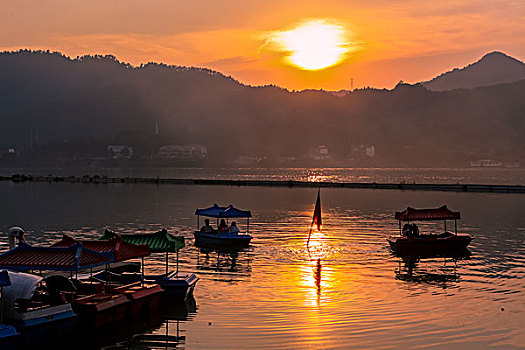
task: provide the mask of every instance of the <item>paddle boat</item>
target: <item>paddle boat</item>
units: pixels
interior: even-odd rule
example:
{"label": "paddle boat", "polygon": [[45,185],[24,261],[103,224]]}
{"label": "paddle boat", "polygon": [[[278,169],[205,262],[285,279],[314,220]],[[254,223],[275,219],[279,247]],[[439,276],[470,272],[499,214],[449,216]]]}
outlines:
{"label": "paddle boat", "polygon": [[[75,300],[74,305],[80,308],[89,309],[89,306],[98,306],[94,308],[100,310],[100,305],[96,305],[96,300],[118,296],[125,296],[130,303],[128,310],[128,315],[132,317],[141,313],[147,313],[158,308],[163,289],[156,283],[152,282],[148,282],[142,279],[134,281],[123,281],[116,279],[111,279],[112,275],[107,270],[103,272],[107,278],[102,279],[98,279],[90,273],[90,276],[85,275],[80,278],[75,278],[76,284],[92,285],[94,281],[99,283],[103,283],[105,287],[105,294],[88,296],[79,300]],[[61,241],[54,243],[51,247],[67,247],[79,244],[93,251],[100,253],[112,254],[114,259],[111,263],[117,263],[131,259],[140,258],[150,255],[151,251],[147,245],[136,245],[123,241],[120,235],[114,235],[110,240],[77,240],[68,235],[64,235]],[[94,305],[89,305],[93,302]]]}
{"label": "paddle boat", "polygon": [[[416,209],[409,207],[405,211],[395,213],[395,217],[399,222],[399,228],[400,234],[395,236],[390,236],[387,240],[392,250],[399,254],[415,254],[417,255],[427,253],[445,254],[465,250],[473,238],[471,235],[457,232],[457,222],[460,218],[460,213],[451,211],[445,204],[443,207],[432,209]],[[417,225],[409,223],[415,221],[435,221],[438,220],[444,220],[444,232],[436,234],[420,234]],[[447,220],[454,220],[454,233],[447,230],[446,224]],[[402,229],[402,222],[408,222],[406,223]]]}
{"label": "paddle boat", "polygon": [[[199,248],[218,249],[242,249],[248,247],[252,238],[249,234],[249,219],[251,216],[251,212],[242,210],[235,208],[231,205],[227,207],[221,207],[216,204],[212,207],[204,209],[197,209],[195,213],[198,217],[197,224],[197,229],[194,233],[195,241],[195,246]],[[241,234],[238,232],[232,232],[226,228],[221,230],[219,226],[219,220],[226,220],[225,223],[228,224],[229,219],[233,218],[247,218],[247,234]],[[201,216],[208,217],[212,217],[217,219],[217,230],[212,229],[209,225],[205,225],[199,230]]]}
{"label": "paddle boat", "polygon": [[[156,283],[164,290],[168,297],[177,298],[186,298],[193,293],[193,291],[199,278],[193,273],[184,273],[179,271],[179,250],[185,246],[184,236],[175,236],[168,233],[165,228],[157,232],[153,233],[120,234],[120,236],[124,242],[131,244],[148,246],[152,253],[165,253],[165,273],[161,274],[143,274],[142,278],[146,281]],[[141,276],[136,272],[136,267],[131,264],[127,267],[123,267],[119,268],[121,273],[113,275],[113,279],[117,278],[130,281],[137,281]],[[176,268],[173,272],[169,270],[169,253],[176,253]],[[99,240],[106,240],[111,239],[117,234],[110,230],[106,230]]]}
{"label": "paddle boat", "polygon": [[73,273],[83,269],[87,269],[107,264],[113,260],[112,254],[101,254],[85,248],[80,244],[62,248],[42,247],[35,247],[21,242],[15,248],[0,254],[0,268],[12,270],[8,272],[11,280],[11,286],[5,288],[4,292],[6,301],[5,315],[16,328],[24,328],[46,324],[75,317],[74,306],[74,300],[77,292],[74,286],[65,276],[55,275],[43,277],[17,271],[60,271]]}

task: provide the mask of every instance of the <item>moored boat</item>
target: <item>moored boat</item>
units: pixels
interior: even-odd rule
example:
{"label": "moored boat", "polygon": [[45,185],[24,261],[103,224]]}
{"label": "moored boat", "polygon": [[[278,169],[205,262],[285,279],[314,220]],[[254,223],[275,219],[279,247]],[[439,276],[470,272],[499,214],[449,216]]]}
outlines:
{"label": "moored boat", "polygon": [[[165,273],[161,274],[144,274],[142,277],[145,281],[159,284],[164,290],[169,297],[182,298],[188,297],[193,291],[199,278],[193,273],[184,273],[179,271],[179,252],[185,245],[185,241],[183,236],[175,236],[168,233],[166,228],[154,233],[140,233],[120,235],[123,241],[131,244],[140,245],[147,245],[152,253],[166,253],[165,260],[166,262]],[[132,265],[128,271],[121,274],[112,276],[118,278],[122,280],[137,281],[140,276],[136,273],[132,273],[134,269]],[[169,272],[169,253],[176,253],[176,270]],[[99,239],[102,240],[109,240],[117,234],[107,229]]]}
{"label": "moored boat", "polygon": [[[195,241],[195,246],[199,248],[218,249],[242,249],[248,247],[253,237],[249,233],[249,219],[251,216],[251,212],[234,208],[231,204],[227,207],[221,207],[216,204],[212,207],[204,209],[197,209],[195,213],[198,217],[197,224],[197,229],[194,233]],[[227,229],[221,230],[219,227],[219,219],[226,220],[232,219],[233,218],[247,218],[247,234],[240,234],[238,231],[232,232]],[[199,230],[200,216],[217,218],[217,230],[211,229],[211,226],[205,226]]]}
{"label": "moored boat", "polygon": [[[67,236],[62,245],[50,247],[38,247],[30,246],[22,242],[15,248],[0,255],[0,268],[6,268],[25,271],[29,270],[48,271],[61,271],[73,273],[77,276],[79,271],[106,266],[115,261],[115,254],[114,250],[102,249],[96,251],[88,248],[81,243]],[[82,324],[99,326],[107,322],[124,318],[131,302],[124,293],[118,293],[112,294],[109,286],[105,282],[87,281],[81,281],[76,278],[70,279],[76,289],[70,293],[61,293],[60,298],[65,298],[68,302],[66,306],[60,306],[58,312],[67,311],[78,315]],[[19,317],[25,323],[52,322],[58,317],[45,315],[40,311],[28,314],[24,317]],[[124,247],[116,252],[116,256],[120,258],[138,255],[135,249],[142,249],[131,245],[132,250],[127,249],[128,247]],[[108,245],[120,246],[120,242],[112,242]],[[144,254],[144,249],[150,252],[146,246],[140,254]]]}
{"label": "moored boat", "polygon": [[[71,290],[65,291],[58,287],[71,286],[72,282],[62,275],[53,275],[53,280],[48,277],[42,277],[29,274],[9,271],[13,289],[8,291],[6,300],[11,299],[10,305],[6,307],[6,317],[12,319],[15,326],[22,328],[44,325],[60,320],[66,320],[72,318],[80,312],[80,316],[84,317],[83,311],[76,307],[76,300],[81,299],[82,291],[73,286]],[[81,270],[94,268],[108,264],[114,260],[112,253],[100,253],[83,247],[80,242],[67,247],[34,247],[20,241],[18,246],[0,255],[0,268],[22,271],[58,271],[76,273]],[[48,291],[43,294],[42,289]],[[45,285],[41,282],[45,280]],[[53,285],[58,285],[54,289]]]}
{"label": "moored boat", "polygon": [[[387,240],[390,246],[396,253],[401,254],[442,253],[458,252],[466,249],[473,238],[471,235],[457,232],[457,221],[461,218],[459,212],[450,211],[445,204],[443,207],[432,209],[416,209],[409,207],[405,211],[395,213],[395,219],[399,220],[399,226],[400,234],[396,236],[390,236]],[[417,225],[409,223],[415,221],[435,221],[438,220],[444,220],[444,232],[436,234],[420,234]],[[447,220],[454,220],[454,233],[447,230],[446,224]],[[402,222],[408,222],[402,229]]]}
{"label": "moored boat", "polygon": [[[131,303],[128,308],[129,315],[134,316],[142,312],[147,312],[158,307],[163,290],[158,284],[147,282],[143,280],[129,283],[120,283],[123,281],[111,280],[111,274],[107,274],[108,278],[103,281],[105,285],[105,293],[112,296],[102,295],[93,295],[78,299],[74,301],[74,305],[83,310],[88,310],[91,305],[95,304],[94,314],[104,308],[95,302],[114,304],[121,304],[120,299],[114,296],[124,296]],[[55,243],[52,247],[67,247],[76,244],[81,244],[85,247],[100,253],[112,253],[115,263],[137,258],[144,258],[152,253],[147,245],[136,245],[123,241],[120,235],[114,235],[111,239],[105,240],[77,240],[68,235],[64,235],[61,241]],[[88,281],[79,280],[76,282],[86,285],[93,283],[88,277]],[[113,318],[122,316],[120,311],[112,314]]]}

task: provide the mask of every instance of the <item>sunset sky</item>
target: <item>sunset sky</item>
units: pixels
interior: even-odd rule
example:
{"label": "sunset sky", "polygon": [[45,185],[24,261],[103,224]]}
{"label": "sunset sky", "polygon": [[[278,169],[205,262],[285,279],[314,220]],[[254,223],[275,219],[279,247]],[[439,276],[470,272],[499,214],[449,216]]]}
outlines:
{"label": "sunset sky", "polygon": [[[120,60],[136,65],[152,61],[176,65],[207,67],[231,76],[244,83],[255,85],[274,84],[291,89],[320,88],[330,90],[349,89],[351,77],[355,88],[367,86],[392,88],[400,80],[411,82],[424,81],[455,67],[463,67],[491,51],[501,51],[520,60],[525,60],[525,1],[479,0],[383,0],[313,1],[267,0],[263,1],[237,0],[129,0],[117,1],[105,0],[75,1],[67,0],[13,1],[1,0],[0,23],[0,51],[26,48],[59,51],[71,57],[88,54],[113,54]],[[329,68],[318,69],[325,64],[332,64]]]}

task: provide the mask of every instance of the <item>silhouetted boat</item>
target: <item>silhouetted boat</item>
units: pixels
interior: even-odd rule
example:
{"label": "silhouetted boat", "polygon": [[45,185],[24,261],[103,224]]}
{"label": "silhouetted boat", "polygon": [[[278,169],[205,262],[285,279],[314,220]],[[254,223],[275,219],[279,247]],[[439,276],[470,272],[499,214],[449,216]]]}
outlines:
{"label": "silhouetted boat", "polygon": [[[470,234],[457,233],[457,220],[460,219],[460,213],[451,211],[445,205],[435,209],[416,209],[409,207],[405,211],[395,213],[395,219],[399,220],[399,225],[400,235],[387,238],[391,248],[398,254],[443,253],[447,253],[465,250],[473,238]],[[420,234],[417,232],[404,232],[401,226],[401,222],[423,221],[434,221],[437,220],[444,220],[444,232],[437,234]],[[447,231],[446,224],[446,220],[454,220],[455,233]]]}
{"label": "silhouetted boat", "polygon": [[[45,277],[49,297],[43,297],[42,292],[36,293],[36,289],[43,279],[42,277],[23,273],[10,272],[13,290],[7,290],[6,300],[12,299],[11,304],[6,307],[6,318],[12,318],[14,323],[26,328],[35,325],[40,325],[74,317],[76,312],[82,317],[86,316],[82,307],[83,299],[81,289],[65,291],[59,287],[67,286],[64,280],[71,284],[68,279],[62,276],[54,275],[54,280],[50,281],[49,277]],[[114,259],[112,253],[101,253],[88,249],[78,242],[66,247],[33,247],[21,241],[18,246],[0,255],[0,268],[5,268],[22,271],[34,270],[47,271],[66,271],[72,273],[105,265],[111,263]],[[95,293],[96,285],[90,285],[89,294]],[[117,303],[109,303],[108,307],[116,307]],[[41,307],[49,302],[49,306],[45,310]],[[58,283],[57,287],[52,286]],[[124,296],[124,301],[128,301]]]}
{"label": "silhouetted boat", "polygon": [[[166,253],[166,258],[165,273],[161,274],[144,274],[145,281],[154,282],[160,285],[169,297],[180,298],[185,298],[192,293],[199,278],[193,273],[185,273],[179,272],[179,250],[185,246],[184,236],[175,236],[168,233],[167,230],[163,229],[155,233],[144,233],[121,235],[123,241],[137,245],[147,245],[152,253]],[[122,268],[121,274],[112,276],[112,278],[118,278],[136,281],[141,277],[135,271],[133,266],[129,265],[130,269]],[[169,253],[176,253],[176,271],[169,271]],[[105,240],[110,239],[116,235],[113,231],[108,230],[98,239]]]}
{"label": "silhouetted boat", "polygon": [[[242,210],[235,208],[231,205],[227,207],[221,207],[216,204],[212,207],[204,209],[197,209],[195,213],[198,216],[197,229],[194,233],[195,241],[195,246],[199,248],[218,249],[242,249],[248,247],[251,241],[252,237],[249,233],[249,219],[251,216],[251,212]],[[199,230],[200,222],[200,216],[217,218],[217,227],[219,219],[243,218],[247,218],[247,234],[234,233],[227,231],[214,230],[213,232],[205,232]]]}
{"label": "silhouetted boat", "polygon": [[[140,312],[146,312],[158,308],[163,289],[156,283],[152,282],[147,282],[142,279],[135,281],[122,283],[123,281],[108,278],[103,281],[105,285],[105,293],[85,296],[87,297],[74,300],[74,306],[87,312],[91,309],[93,314],[97,314],[103,309],[105,304],[120,303],[118,296],[125,296],[127,300],[131,302],[127,310],[130,316],[136,315]],[[77,240],[68,235],[64,235],[62,240],[54,244],[53,247],[67,247],[75,244],[79,244],[94,251],[101,253],[109,253],[113,254],[114,262],[120,262],[136,258],[144,258],[152,253],[147,245],[137,245],[129,243],[123,240],[120,235],[115,234],[111,239],[105,240]],[[87,281],[77,280],[77,284],[92,284],[93,280],[90,277]],[[120,311],[112,316],[122,317]],[[111,275],[107,274],[105,275],[111,278]]]}

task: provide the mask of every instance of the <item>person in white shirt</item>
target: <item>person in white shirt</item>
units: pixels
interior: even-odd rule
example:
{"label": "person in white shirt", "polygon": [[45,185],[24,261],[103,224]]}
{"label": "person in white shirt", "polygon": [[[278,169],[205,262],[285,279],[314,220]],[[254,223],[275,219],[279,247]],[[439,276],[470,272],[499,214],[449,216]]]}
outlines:
{"label": "person in white shirt", "polygon": [[231,224],[230,229],[229,227],[229,232],[234,234],[238,234],[240,232],[237,226],[235,221],[234,220]]}

